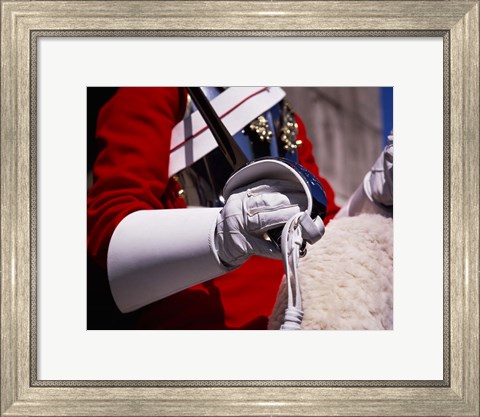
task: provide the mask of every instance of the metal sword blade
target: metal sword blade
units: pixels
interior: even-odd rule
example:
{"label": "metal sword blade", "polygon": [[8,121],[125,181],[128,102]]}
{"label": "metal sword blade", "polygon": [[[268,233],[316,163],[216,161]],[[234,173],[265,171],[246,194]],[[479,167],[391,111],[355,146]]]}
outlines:
{"label": "metal sword blade", "polygon": [[228,162],[234,170],[238,169],[245,165],[248,161],[243,152],[225,126],[200,87],[186,87],[189,94],[212,133],[218,145]]}

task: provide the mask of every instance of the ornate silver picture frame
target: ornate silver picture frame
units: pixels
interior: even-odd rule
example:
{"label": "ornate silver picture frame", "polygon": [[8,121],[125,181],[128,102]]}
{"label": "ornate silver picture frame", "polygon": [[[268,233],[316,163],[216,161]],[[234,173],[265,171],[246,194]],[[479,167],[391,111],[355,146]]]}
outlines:
{"label": "ornate silver picture frame", "polygon": [[[428,415],[479,416],[479,167],[479,101],[479,1],[205,1],[5,1],[1,0],[1,192],[0,196],[1,210],[1,416],[63,415],[102,416],[124,415]],[[53,381],[37,379],[37,190],[36,186],[37,150],[37,40],[44,36],[53,37],[179,37],[442,37],[444,46],[444,303],[444,380],[426,381]]]}

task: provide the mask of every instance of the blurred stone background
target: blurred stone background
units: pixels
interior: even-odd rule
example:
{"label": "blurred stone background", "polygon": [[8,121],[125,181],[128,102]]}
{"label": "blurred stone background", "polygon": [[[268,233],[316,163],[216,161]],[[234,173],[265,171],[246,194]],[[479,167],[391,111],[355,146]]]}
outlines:
{"label": "blurred stone background", "polygon": [[314,155],[322,176],[329,180],[336,194],[337,204],[342,205],[356,188],[372,165],[383,148],[386,134],[385,129],[391,130],[394,126],[385,126],[385,115],[389,124],[392,116],[383,114],[391,112],[391,105],[389,97],[385,98],[384,91],[377,87],[283,87],[287,94],[287,99],[306,125],[307,133],[314,146]]}

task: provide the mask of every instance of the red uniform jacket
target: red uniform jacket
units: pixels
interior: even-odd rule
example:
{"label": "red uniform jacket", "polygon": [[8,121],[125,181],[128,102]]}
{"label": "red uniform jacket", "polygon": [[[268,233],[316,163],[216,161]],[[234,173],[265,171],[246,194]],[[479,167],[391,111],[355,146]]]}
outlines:
{"label": "red uniform jacket", "polygon": [[[115,228],[124,217],[136,210],[180,208],[185,207],[184,200],[177,198],[168,177],[170,140],[172,128],[182,119],[185,111],[186,93],[184,88],[121,88],[100,112],[97,123],[97,137],[101,148],[93,168],[94,183],[88,194],[88,254],[104,269],[109,242]],[[145,329],[264,329],[275,302],[278,289],[283,273],[282,261],[253,257],[241,267],[225,275],[188,289],[145,307],[137,315],[135,327]],[[304,142],[299,149],[299,162],[319,178],[325,190],[328,202],[326,221],[335,215],[338,209],[334,202],[334,193],[327,181],[320,177],[312,153],[312,146],[306,135],[302,121],[297,117],[299,127],[298,138]]]}

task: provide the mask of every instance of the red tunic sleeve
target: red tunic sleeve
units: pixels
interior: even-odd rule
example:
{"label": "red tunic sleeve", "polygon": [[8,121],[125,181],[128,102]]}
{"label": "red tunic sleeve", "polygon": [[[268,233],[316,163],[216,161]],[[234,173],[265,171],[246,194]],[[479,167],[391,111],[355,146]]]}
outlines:
{"label": "red tunic sleeve", "polygon": [[313,148],[311,143],[307,136],[305,127],[302,121],[298,115],[295,115],[298,126],[298,139],[302,141],[302,145],[298,149],[299,163],[307,169],[318,178],[324,189],[327,200],[327,206],[326,215],[324,221],[326,225],[336,214],[339,210],[339,208],[335,203],[335,195],[332,188],[326,179],[320,176],[319,169],[314,159],[313,152]]}
{"label": "red tunic sleeve", "polygon": [[112,234],[119,222],[130,213],[144,209],[160,209],[165,207],[165,201],[161,199],[167,187],[171,132],[176,123],[182,119],[185,110],[186,94],[185,89],[173,88],[149,88],[120,88],[110,101],[100,111],[97,122],[97,138],[101,149],[96,160],[93,170],[94,183],[87,196],[87,245],[89,253],[100,265],[105,266],[108,246]]}

